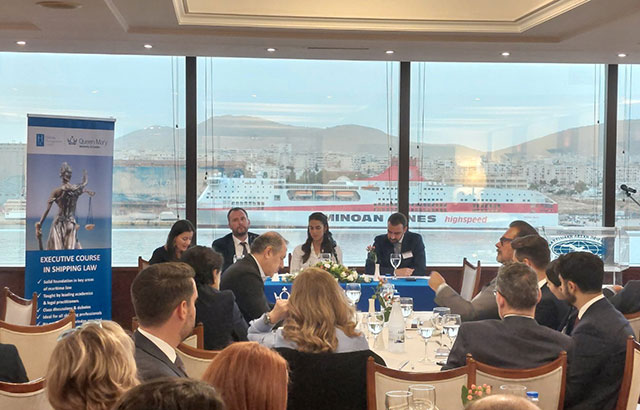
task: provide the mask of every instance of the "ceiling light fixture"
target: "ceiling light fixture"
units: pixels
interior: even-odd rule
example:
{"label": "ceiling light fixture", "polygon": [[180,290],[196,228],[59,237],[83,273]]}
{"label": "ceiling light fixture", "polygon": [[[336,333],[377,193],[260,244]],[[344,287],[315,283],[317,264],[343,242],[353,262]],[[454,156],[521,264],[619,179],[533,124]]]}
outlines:
{"label": "ceiling light fixture", "polygon": [[16,44],[20,46],[22,46],[26,45],[26,41],[16,41]]}
{"label": "ceiling light fixture", "polygon": [[504,57],[506,57],[510,56],[510,52],[503,52],[500,54]]}
{"label": "ceiling light fixture", "polygon": [[619,58],[623,58],[627,56],[627,54],[623,53],[619,53],[618,56]]}
{"label": "ceiling light fixture", "polygon": [[386,50],[385,53],[389,55],[394,54],[394,50]]}
{"label": "ceiling light fixture", "polygon": [[41,1],[36,3],[38,6],[54,9],[68,10],[75,9],[82,7],[82,5],[78,3],[71,2],[65,1]]}
{"label": "ceiling light fixture", "polygon": [[270,53],[272,53],[276,51],[277,51],[277,49],[272,47],[268,47],[270,48],[266,48],[266,51]]}
{"label": "ceiling light fixture", "polygon": [[144,48],[148,49],[152,49],[153,47],[153,46],[149,44],[145,44],[144,47]]}

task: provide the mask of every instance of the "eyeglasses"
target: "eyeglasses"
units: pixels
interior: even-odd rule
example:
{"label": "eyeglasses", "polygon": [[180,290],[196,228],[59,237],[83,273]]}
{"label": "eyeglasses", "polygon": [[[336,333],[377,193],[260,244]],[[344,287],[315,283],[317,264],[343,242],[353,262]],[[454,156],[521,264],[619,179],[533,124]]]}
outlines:
{"label": "eyeglasses", "polygon": [[58,336],[57,341],[60,341],[65,338],[69,336],[77,331],[82,329],[91,325],[94,325],[99,327],[102,328],[102,321],[100,320],[89,320],[76,327],[68,329],[63,332]]}
{"label": "eyeglasses", "polygon": [[502,246],[503,245],[506,243],[504,242],[509,243],[511,242],[515,239],[513,238],[509,238],[502,236],[499,240]]}

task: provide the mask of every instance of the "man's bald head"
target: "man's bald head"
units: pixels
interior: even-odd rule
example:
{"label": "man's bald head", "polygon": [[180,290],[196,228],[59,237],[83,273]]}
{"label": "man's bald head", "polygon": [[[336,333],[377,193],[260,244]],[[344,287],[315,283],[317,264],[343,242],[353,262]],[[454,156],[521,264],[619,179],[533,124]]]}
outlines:
{"label": "man's bald head", "polygon": [[473,402],[468,407],[467,405],[466,410],[539,410],[539,408],[525,398],[513,395],[508,395],[494,394]]}

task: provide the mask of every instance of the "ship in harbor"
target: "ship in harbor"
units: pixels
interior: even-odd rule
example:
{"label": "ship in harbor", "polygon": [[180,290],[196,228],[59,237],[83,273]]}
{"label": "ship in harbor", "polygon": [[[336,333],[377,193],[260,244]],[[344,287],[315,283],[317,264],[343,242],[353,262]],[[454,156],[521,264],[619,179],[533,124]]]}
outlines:
{"label": "ship in harbor", "polygon": [[[331,228],[380,228],[385,226],[387,217],[397,209],[397,166],[391,166],[379,175],[361,180],[351,180],[345,177],[340,177],[325,184],[288,183],[285,179],[263,178],[226,177],[219,173],[208,177],[206,187],[198,199],[198,225],[209,227],[227,227],[227,210],[233,207],[241,207],[247,210],[253,228],[303,228],[307,226],[309,214],[319,211],[327,214]],[[525,220],[534,226],[558,226],[558,204],[543,194],[533,190],[461,186],[429,182],[422,177],[417,167],[412,165],[410,169],[410,223],[412,228],[504,228],[510,222],[517,219]]]}

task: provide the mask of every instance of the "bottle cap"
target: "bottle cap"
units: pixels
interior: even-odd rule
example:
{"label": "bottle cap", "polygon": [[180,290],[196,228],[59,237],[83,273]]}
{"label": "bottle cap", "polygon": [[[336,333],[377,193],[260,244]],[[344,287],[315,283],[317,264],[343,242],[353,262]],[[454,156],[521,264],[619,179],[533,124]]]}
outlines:
{"label": "bottle cap", "polygon": [[527,391],[526,394],[528,398],[537,398],[539,397],[539,393],[535,391]]}

